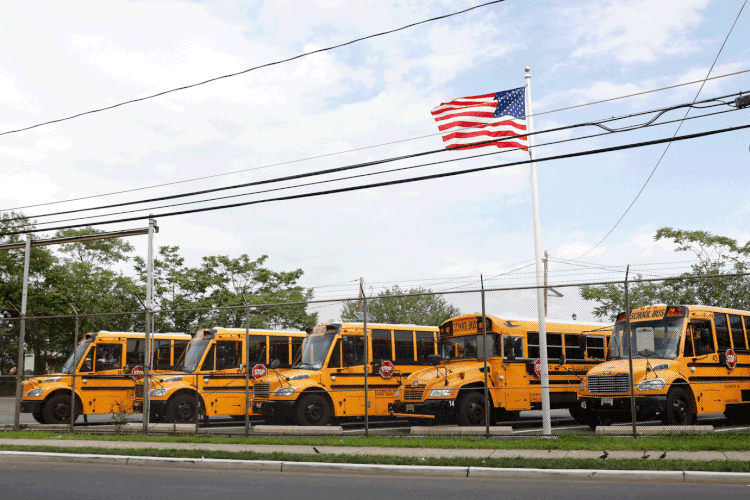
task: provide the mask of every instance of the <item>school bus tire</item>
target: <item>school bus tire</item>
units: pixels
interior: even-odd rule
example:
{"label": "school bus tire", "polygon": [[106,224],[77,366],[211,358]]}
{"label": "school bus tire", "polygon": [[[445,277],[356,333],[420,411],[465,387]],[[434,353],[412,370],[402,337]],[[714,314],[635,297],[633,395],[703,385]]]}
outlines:
{"label": "school bus tire", "polygon": [[196,415],[198,410],[196,398],[188,394],[184,393],[173,397],[168,401],[166,409],[165,421],[171,423],[190,423],[195,421]]}
{"label": "school bus tire", "polygon": [[486,412],[484,395],[476,391],[472,391],[466,393],[460,400],[458,416],[459,424],[463,426],[477,426],[484,425],[486,417]]}
{"label": "school bus tire", "polygon": [[318,393],[309,393],[301,397],[297,403],[294,410],[295,416],[295,422],[297,425],[310,426],[322,426],[326,425],[330,422],[332,411],[329,403],[323,395]]}
{"label": "school bus tire", "polygon": [[679,386],[673,386],[668,392],[665,414],[663,419],[665,424],[670,425],[692,425],[695,421],[694,406],[691,396],[686,390]]}
{"label": "school bus tire", "polygon": [[[65,424],[70,422],[70,403],[71,395],[62,392],[58,392],[47,399],[42,407],[41,416],[44,424]],[[80,402],[76,396],[76,404],[74,421],[76,421],[82,410]]]}
{"label": "school bus tire", "polygon": [[42,412],[38,412],[36,413],[32,413],[32,415],[35,420],[36,421],[41,424],[44,424],[45,422]]}

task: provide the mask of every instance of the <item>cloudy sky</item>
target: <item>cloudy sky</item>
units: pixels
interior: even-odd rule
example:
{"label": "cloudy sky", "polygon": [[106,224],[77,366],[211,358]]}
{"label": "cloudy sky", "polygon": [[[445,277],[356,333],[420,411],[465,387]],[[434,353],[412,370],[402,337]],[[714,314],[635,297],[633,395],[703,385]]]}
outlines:
{"label": "cloudy sky", "polygon": [[[742,4],[742,0],[607,0],[595,1],[507,0],[472,12],[128,106],[0,138],[0,208],[35,215],[267,179],[442,148],[430,109],[456,97],[494,92],[524,85],[524,67],[530,65],[535,114],[705,78]],[[302,0],[196,2],[195,1],[7,2],[0,8],[0,133],[271,62],[480,4],[476,1]],[[435,289],[472,288],[482,272],[492,287],[532,284],[533,235],[529,166],[525,165],[442,179],[160,219],[157,245],[178,245],[193,266],[206,254],[269,256],[269,266],[278,270],[304,269],[303,285],[316,288],[317,297],[351,296],[361,276],[375,294],[381,286],[427,286]],[[659,227],[698,229],[747,241],[750,132],[743,131],[673,144],[635,206],[605,241],[574,264],[559,261],[583,256],[607,234],[636,196],[664,151],[664,145],[538,164],[542,243],[552,256],[551,281],[562,282],[620,278],[627,263],[649,276],[682,273],[694,258],[652,238]],[[536,131],[693,101],[700,85],[690,85],[637,97],[541,115],[535,119]],[[529,154],[513,151],[436,166],[198,204],[186,208],[250,200],[525,160]],[[537,158],[671,136],[676,123],[653,128],[537,148]],[[744,11],[710,76],[750,69],[750,12]],[[680,135],[750,123],[750,110],[685,122]],[[750,89],[750,73],[707,82],[700,95],[707,98]],[[498,151],[486,148],[467,152],[452,152],[365,168],[358,174]],[[207,179],[43,207],[26,207],[226,173]],[[589,127],[537,136],[537,143],[590,135],[602,131]],[[172,211],[152,202],[130,216]],[[253,192],[263,188],[246,188],[212,195],[222,197]],[[110,229],[144,226],[142,221],[100,227]],[[132,239],[139,253],[145,253],[145,237]],[[660,121],[682,118],[683,109],[666,114]],[[73,216],[39,217],[41,223]]]}

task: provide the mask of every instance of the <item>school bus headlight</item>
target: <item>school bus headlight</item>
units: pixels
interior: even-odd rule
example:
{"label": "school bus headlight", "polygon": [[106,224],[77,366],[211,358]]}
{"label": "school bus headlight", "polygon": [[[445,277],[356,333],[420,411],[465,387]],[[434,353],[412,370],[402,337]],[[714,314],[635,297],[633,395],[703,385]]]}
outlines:
{"label": "school bus headlight", "polygon": [[286,386],[288,387],[283,387],[278,389],[274,392],[274,396],[279,397],[287,397],[292,395],[296,392],[296,388],[292,386]]}
{"label": "school bus headlight", "polygon": [[301,373],[303,374],[296,374],[291,376],[287,378],[287,380],[292,381],[298,380],[302,380],[310,378],[310,374],[306,373]]}
{"label": "school bus headlight", "polygon": [[29,391],[26,393],[26,397],[32,398],[41,396],[43,394],[44,390],[45,389],[38,388],[40,389],[33,389]]}
{"label": "school bus headlight", "polygon": [[171,376],[164,379],[163,380],[164,383],[171,382],[175,382],[182,381],[184,377],[180,376]]}
{"label": "school bus headlight", "polygon": [[658,378],[646,380],[642,382],[638,385],[638,389],[641,391],[662,390],[665,386],[665,380]]}
{"label": "school bus headlight", "polygon": [[53,378],[49,378],[41,380],[41,383],[52,383],[59,382],[61,381],[61,377],[51,377]]}
{"label": "school bus headlight", "polygon": [[150,397],[162,397],[166,395],[167,391],[167,389],[163,388],[158,388],[150,391],[149,394]]}
{"label": "school bus headlight", "polygon": [[453,397],[455,393],[454,389],[435,389],[430,391],[429,397]]}

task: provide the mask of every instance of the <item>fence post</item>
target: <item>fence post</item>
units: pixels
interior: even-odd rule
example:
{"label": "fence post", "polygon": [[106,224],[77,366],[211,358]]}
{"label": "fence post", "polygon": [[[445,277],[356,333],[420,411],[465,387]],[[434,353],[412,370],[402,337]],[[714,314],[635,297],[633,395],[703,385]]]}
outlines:
{"label": "fence post", "polygon": [[628,289],[628,284],[629,264],[626,269],[626,274],[624,286],[625,293],[626,333],[628,340],[629,377],[630,383],[630,397],[631,411],[632,433],[633,437],[637,437],[636,410],[636,405],[634,393],[634,376],[633,371],[632,348],[633,340],[630,327],[630,311]]}
{"label": "fence post", "polygon": [[18,353],[18,357],[16,383],[16,396],[14,416],[14,430],[20,430],[20,419],[21,401],[23,397],[23,383],[25,352],[24,347],[25,339],[26,317],[28,289],[28,281],[30,258],[31,243],[33,238],[32,234],[27,234],[25,250],[23,278],[22,293],[22,298]]}
{"label": "fence post", "polygon": [[485,416],[486,438],[490,439],[490,412],[494,411],[489,399],[488,374],[487,349],[486,313],[485,312],[485,293],[483,285],[483,277],[480,273],[481,289],[482,324],[484,355],[484,388],[485,410]]}
{"label": "fence post", "polygon": [[76,309],[71,304],[71,307],[75,313],[74,343],[73,351],[72,385],[70,411],[70,432],[74,433],[74,425],[76,418],[75,411],[76,389],[76,378],[77,362],[76,357],[78,341],[79,327],[79,317]]}
{"label": "fence post", "polygon": [[369,436],[369,406],[370,408],[369,394],[368,375],[370,367],[369,360],[368,338],[367,327],[367,317],[368,313],[367,298],[363,290],[362,283],[360,283],[360,289],[363,299],[363,328],[364,350],[364,387],[365,395],[364,393],[365,405],[365,436]]}
{"label": "fence post", "polygon": [[195,414],[195,436],[197,436],[199,432],[200,408],[200,399],[198,391],[199,385],[199,375],[195,375],[195,394],[196,400],[194,416]]}

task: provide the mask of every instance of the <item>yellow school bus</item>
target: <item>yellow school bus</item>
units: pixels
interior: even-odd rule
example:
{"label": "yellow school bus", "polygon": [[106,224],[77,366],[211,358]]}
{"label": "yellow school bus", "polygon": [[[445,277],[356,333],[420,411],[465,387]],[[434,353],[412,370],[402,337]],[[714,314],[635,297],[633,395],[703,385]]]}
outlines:
{"label": "yellow school bus", "polygon": [[[93,415],[116,413],[132,413],[134,409],[136,379],[142,374],[145,348],[145,334],[141,332],[115,332],[102,331],[86,334],[65,363],[60,372],[32,378],[24,382],[23,397],[21,404],[21,413],[31,413],[37,422],[49,424],[62,424],[70,422],[71,393],[73,386],[72,377],[75,373],[76,414]],[[152,335],[154,348],[158,348],[159,369],[170,369],[186,348],[190,339],[189,335],[177,333],[158,333]]]}
{"label": "yellow school bus", "polygon": [[437,327],[368,323],[366,336],[363,324],[331,323],[316,326],[304,342],[300,361],[288,370],[277,370],[256,382],[253,388],[253,414],[260,415],[269,423],[294,423],[298,425],[325,425],[335,418],[361,417],[365,414],[364,358],[365,342],[368,342],[368,381],[369,415],[375,417],[389,416],[388,405],[393,402],[402,379],[412,372],[428,364],[427,357],[436,353]]}
{"label": "yellow school bus", "polygon": [[[415,372],[405,379],[400,389],[398,398],[390,407],[394,415],[422,418],[425,423],[454,423],[470,426],[484,425],[486,417],[484,391],[485,383],[484,364],[483,317],[474,313],[451,318],[440,326],[440,356],[431,357],[433,366]],[[486,315],[488,383],[491,408],[490,421],[517,419],[519,411],[541,408],[541,374],[539,358],[539,329],[537,320]],[[612,331],[612,325],[548,319],[546,325],[551,408],[568,408],[578,420],[578,389],[587,371],[593,366],[604,361],[607,355],[607,341]]]}
{"label": "yellow school bus", "polygon": [[[630,330],[632,338],[633,376],[632,382],[636,404],[636,419],[641,420],[661,419],[665,424],[686,425],[696,422],[696,414],[722,412],[732,421],[750,423],[750,353],[746,337],[750,328],[750,312],[724,308],[695,305],[656,305],[632,310],[630,317]],[[629,360],[630,347],[626,327],[626,313],[618,315],[612,339],[612,360],[595,367],[588,374],[582,393],[581,406],[589,415],[592,426],[631,419]]]}
{"label": "yellow school bus", "polygon": [[198,331],[189,344],[183,361],[171,374],[160,374],[151,379],[149,419],[153,422],[190,422],[195,420],[198,414],[205,416],[224,415],[244,418],[246,406],[246,368],[250,370],[252,384],[256,377],[265,375],[270,360],[279,360],[279,366],[290,367],[299,355],[306,332],[296,331],[249,330],[247,348],[250,356],[246,362],[246,329],[214,328]]}

